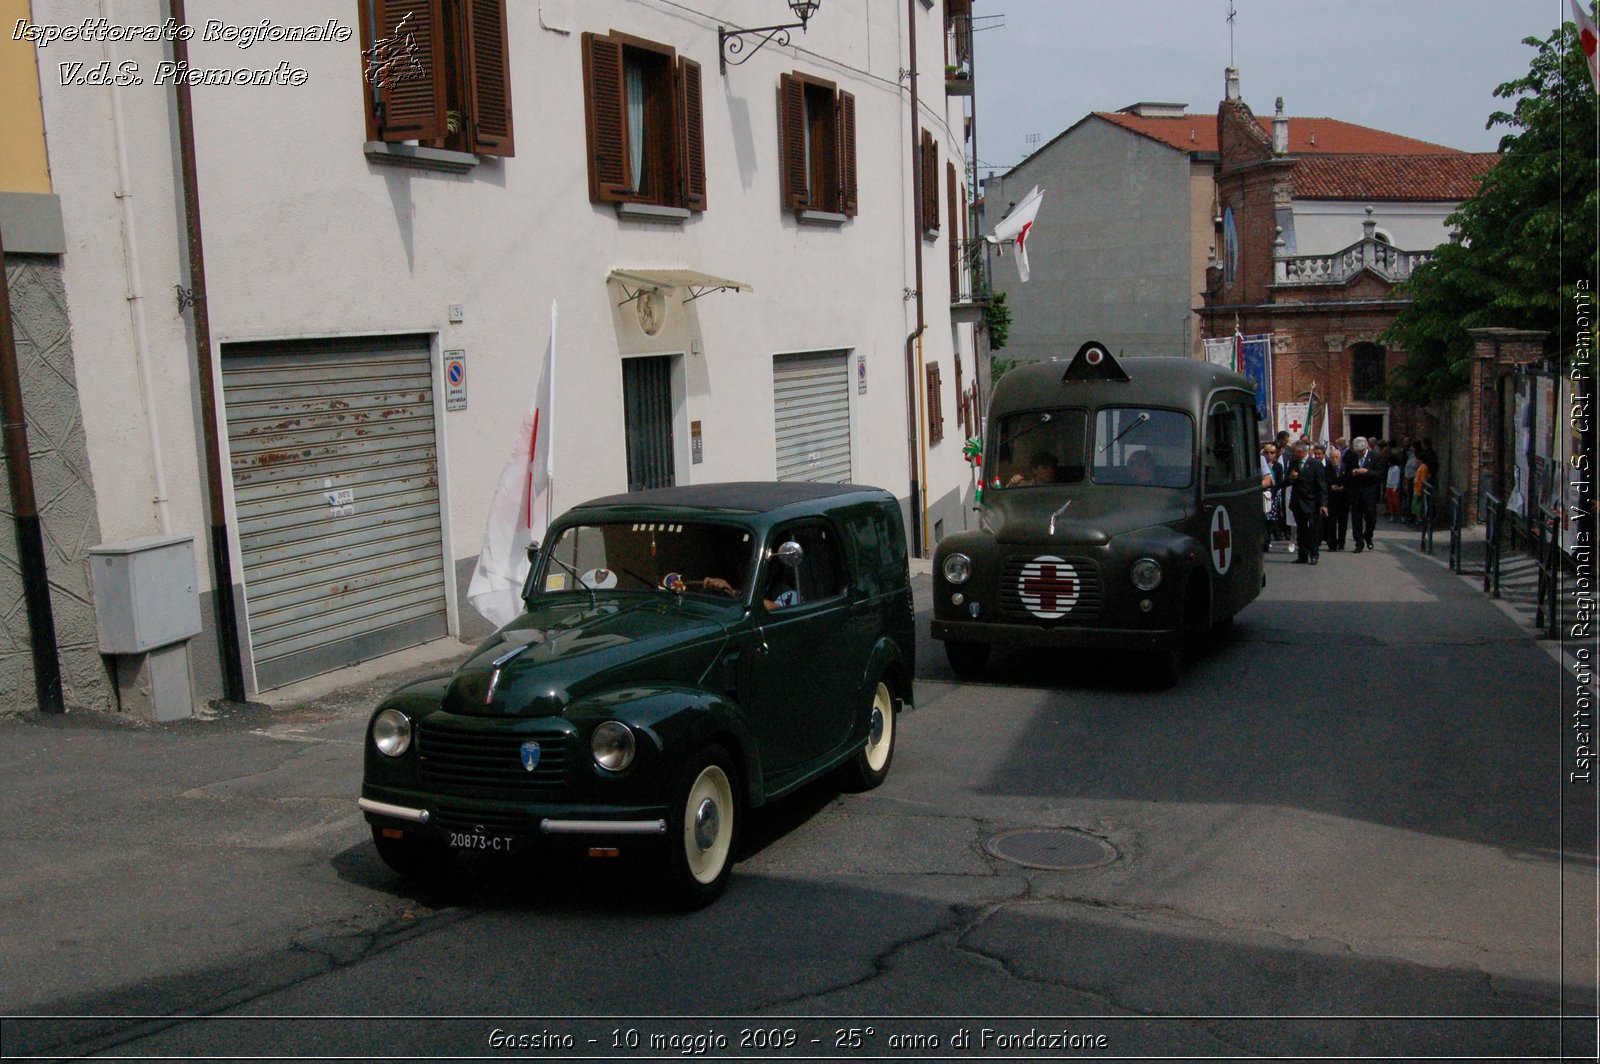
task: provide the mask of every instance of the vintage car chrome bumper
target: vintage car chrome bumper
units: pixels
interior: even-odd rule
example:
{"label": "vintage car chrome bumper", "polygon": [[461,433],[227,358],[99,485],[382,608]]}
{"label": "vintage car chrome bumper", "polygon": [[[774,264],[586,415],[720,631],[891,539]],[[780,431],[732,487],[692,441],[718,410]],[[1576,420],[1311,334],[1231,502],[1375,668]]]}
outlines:
{"label": "vintage car chrome bumper", "polygon": [[[668,831],[665,816],[651,816],[658,810],[646,808],[626,808],[618,811],[620,815],[612,817],[576,816],[572,814],[592,811],[582,807],[569,806],[556,808],[546,807],[549,812],[559,811],[559,815],[542,815],[535,810],[527,818],[528,830],[544,835],[617,835],[640,836],[663,835]],[[394,819],[422,825],[435,826],[437,822],[431,809],[361,797],[357,800],[359,808],[370,817]],[[459,817],[460,799],[451,799],[450,804]]]}
{"label": "vintage car chrome bumper", "polygon": [[1120,629],[1097,627],[1043,627],[1034,625],[933,619],[930,631],[934,639],[980,643],[1002,646],[1085,648],[1113,650],[1167,650],[1177,644],[1181,633],[1176,629]]}

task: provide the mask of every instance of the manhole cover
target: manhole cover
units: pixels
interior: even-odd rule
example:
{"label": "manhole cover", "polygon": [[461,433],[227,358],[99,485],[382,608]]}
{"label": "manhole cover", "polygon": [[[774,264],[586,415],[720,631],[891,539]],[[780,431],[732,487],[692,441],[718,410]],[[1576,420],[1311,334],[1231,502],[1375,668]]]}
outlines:
{"label": "manhole cover", "polygon": [[1117,858],[1118,853],[1110,844],[1099,838],[1080,832],[1064,829],[1010,829],[991,836],[983,842],[983,849],[993,856],[1025,867],[1047,870],[1068,870],[1092,868],[1109,863]]}

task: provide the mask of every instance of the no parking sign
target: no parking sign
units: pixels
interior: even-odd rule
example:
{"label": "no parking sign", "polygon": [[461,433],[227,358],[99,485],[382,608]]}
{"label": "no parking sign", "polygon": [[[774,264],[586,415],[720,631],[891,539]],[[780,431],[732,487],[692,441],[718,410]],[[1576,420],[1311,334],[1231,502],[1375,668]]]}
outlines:
{"label": "no parking sign", "polygon": [[446,411],[465,410],[467,406],[465,355],[463,350],[445,351],[444,364],[444,374],[446,390]]}

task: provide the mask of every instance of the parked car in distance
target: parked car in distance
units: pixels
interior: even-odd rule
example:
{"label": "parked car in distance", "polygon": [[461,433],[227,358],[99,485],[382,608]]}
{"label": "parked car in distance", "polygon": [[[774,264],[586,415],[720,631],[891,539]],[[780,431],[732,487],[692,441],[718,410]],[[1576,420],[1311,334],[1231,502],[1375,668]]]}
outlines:
{"label": "parked car in distance", "polygon": [[666,900],[687,908],[708,904],[724,890],[746,812],[837,769],[858,789],[879,786],[892,767],[898,711],[912,703],[915,643],[906,543],[900,506],[890,493],[864,486],[791,483],[715,483],[603,497],[576,507],[552,523],[542,547],[531,548],[524,614],[489,638],[456,671],[407,685],[381,702],[367,726],[361,803],[382,859],[405,875],[429,874],[459,851],[499,853],[563,844],[597,858],[653,850]]}
{"label": "parked car in distance", "polygon": [[1101,345],[1085,343],[1071,361],[1050,361],[1013,368],[994,387],[980,468],[984,476],[979,529],[946,536],[935,551],[933,638],[943,641],[952,669],[963,678],[982,674],[992,646],[1129,651],[1140,655],[1142,673],[1163,687],[1176,682],[1190,637],[1225,624],[1257,597],[1264,582],[1264,526],[1255,385],[1249,378],[1204,362],[1172,357],[1130,357],[1119,364]]}

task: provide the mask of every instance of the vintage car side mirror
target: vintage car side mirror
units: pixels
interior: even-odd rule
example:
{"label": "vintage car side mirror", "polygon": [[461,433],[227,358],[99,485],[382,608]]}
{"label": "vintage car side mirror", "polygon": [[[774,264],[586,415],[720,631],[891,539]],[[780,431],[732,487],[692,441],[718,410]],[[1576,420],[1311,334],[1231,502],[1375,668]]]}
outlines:
{"label": "vintage car side mirror", "polygon": [[803,549],[797,541],[789,540],[780,545],[774,552],[774,557],[792,569],[799,567],[803,558]]}

